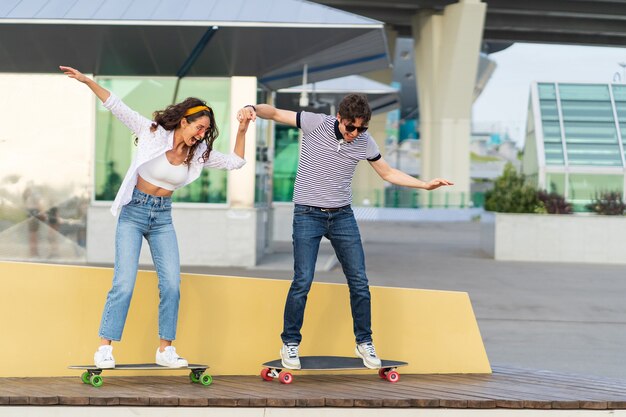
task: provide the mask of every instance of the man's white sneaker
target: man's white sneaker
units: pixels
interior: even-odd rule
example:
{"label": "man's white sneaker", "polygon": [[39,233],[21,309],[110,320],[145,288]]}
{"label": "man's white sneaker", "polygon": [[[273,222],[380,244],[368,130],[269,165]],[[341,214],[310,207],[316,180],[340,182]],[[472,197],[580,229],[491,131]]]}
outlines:
{"label": "man's white sneaker", "polygon": [[358,344],[357,343],[355,351],[356,355],[362,359],[364,364],[368,368],[373,369],[377,369],[381,367],[381,361],[377,355],[374,346],[372,342],[368,342],[364,343]]}
{"label": "man's white sneaker", "polygon": [[300,369],[301,365],[299,357],[299,346],[296,344],[283,344],[283,345],[280,351],[281,362],[283,367],[289,369]]}
{"label": "man's white sneaker", "polygon": [[94,362],[95,366],[101,369],[110,369],[115,367],[115,362],[114,358],[112,354],[113,347],[110,345],[102,345],[97,350],[94,355]]}
{"label": "man's white sneaker", "polygon": [[158,365],[175,368],[180,368],[188,366],[188,361],[180,356],[176,353],[176,349],[172,346],[167,346],[162,353],[159,348],[157,348],[155,361]]}

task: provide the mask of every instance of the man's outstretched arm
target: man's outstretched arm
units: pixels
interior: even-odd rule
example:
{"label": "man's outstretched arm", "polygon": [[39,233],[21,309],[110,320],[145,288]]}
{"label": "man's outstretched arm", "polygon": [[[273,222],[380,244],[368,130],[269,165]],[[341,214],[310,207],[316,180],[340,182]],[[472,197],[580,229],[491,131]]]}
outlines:
{"label": "man's outstretched arm", "polygon": [[371,161],[370,164],[382,179],[393,184],[406,187],[423,189],[428,190],[433,190],[443,186],[450,186],[455,184],[445,179],[437,178],[427,182],[417,179],[397,169],[393,168],[381,157],[381,158],[375,161]]}
{"label": "man's outstretched arm", "polygon": [[284,124],[296,127],[297,125],[296,117],[297,113],[293,111],[279,109],[267,104],[258,104],[254,106],[250,105],[244,107],[244,110],[250,113],[251,119],[254,122],[257,116],[263,119],[272,120],[278,123]]}

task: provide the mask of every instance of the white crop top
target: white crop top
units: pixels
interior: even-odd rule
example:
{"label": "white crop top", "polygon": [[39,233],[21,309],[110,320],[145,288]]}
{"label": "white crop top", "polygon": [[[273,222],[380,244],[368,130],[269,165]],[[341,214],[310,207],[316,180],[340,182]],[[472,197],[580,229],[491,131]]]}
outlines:
{"label": "white crop top", "polygon": [[182,186],[188,178],[188,165],[184,164],[176,165],[172,165],[168,160],[165,153],[160,156],[153,159],[141,165],[138,170],[138,174],[145,180],[153,185],[172,191]]}

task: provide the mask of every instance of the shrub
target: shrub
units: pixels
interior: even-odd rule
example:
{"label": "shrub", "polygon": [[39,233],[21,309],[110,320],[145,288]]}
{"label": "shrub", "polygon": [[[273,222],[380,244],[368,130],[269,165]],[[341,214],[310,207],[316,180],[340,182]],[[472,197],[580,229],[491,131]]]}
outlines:
{"label": "shrub", "polygon": [[518,173],[514,166],[509,162],[505,167],[502,175],[494,182],[494,188],[485,194],[485,210],[506,213],[534,213],[540,204],[537,194],[536,188],[527,183],[525,175]]}
{"label": "shrub", "polygon": [[623,215],[626,208],[621,193],[616,191],[604,191],[596,194],[590,204],[586,205],[586,208],[593,212],[603,215]]}
{"label": "shrub", "polygon": [[552,214],[572,214],[572,207],[570,203],[566,201],[564,197],[559,194],[555,192],[547,193],[549,192],[541,190],[537,192],[537,196],[540,203],[540,207],[537,212]]}

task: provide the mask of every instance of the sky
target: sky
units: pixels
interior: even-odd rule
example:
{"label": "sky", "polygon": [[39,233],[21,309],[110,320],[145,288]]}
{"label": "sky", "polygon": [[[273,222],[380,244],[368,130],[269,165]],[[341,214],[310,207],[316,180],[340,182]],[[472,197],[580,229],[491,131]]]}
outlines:
{"label": "sky", "polygon": [[475,126],[492,128],[498,131],[506,131],[519,147],[523,147],[528,106],[530,86],[533,81],[562,82],[607,83],[613,82],[616,72],[621,76],[614,82],[626,82],[626,76],[623,69],[618,63],[626,63],[626,48],[536,44],[517,43],[505,50],[489,55],[497,64],[496,69],[484,90],[474,104],[472,118]]}

